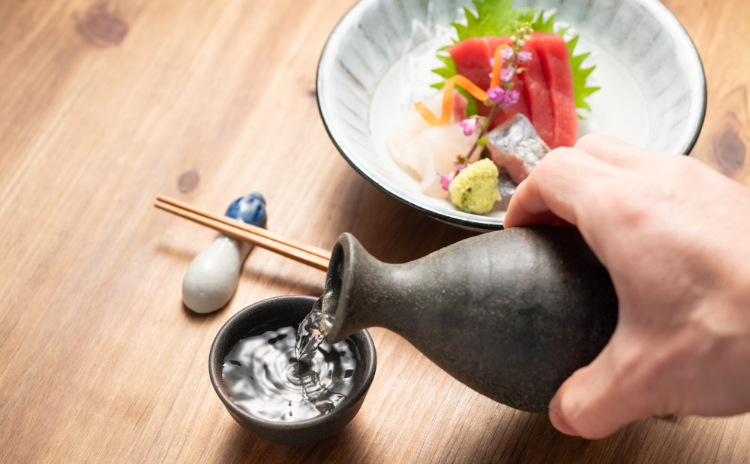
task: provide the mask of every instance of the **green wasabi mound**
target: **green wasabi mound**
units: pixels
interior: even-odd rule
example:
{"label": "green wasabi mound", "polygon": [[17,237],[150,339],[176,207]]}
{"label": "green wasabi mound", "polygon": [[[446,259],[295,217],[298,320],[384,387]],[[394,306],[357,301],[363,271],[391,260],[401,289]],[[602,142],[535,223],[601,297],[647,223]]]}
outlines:
{"label": "green wasabi mound", "polygon": [[497,187],[499,174],[496,166],[490,159],[484,159],[471,164],[456,175],[449,185],[449,192],[454,206],[463,211],[476,214],[483,214],[491,211],[495,203],[500,197]]}

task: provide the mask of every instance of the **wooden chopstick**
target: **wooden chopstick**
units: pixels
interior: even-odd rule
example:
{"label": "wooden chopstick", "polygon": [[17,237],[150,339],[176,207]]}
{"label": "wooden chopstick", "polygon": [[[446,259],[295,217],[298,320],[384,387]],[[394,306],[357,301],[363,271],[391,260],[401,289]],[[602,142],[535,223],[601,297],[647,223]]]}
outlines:
{"label": "wooden chopstick", "polygon": [[168,197],[158,196],[154,206],[161,209],[218,231],[228,236],[259,246],[320,270],[327,271],[332,252],[323,249],[287,238],[283,236],[249,224],[224,216],[219,216],[197,207]]}
{"label": "wooden chopstick", "polygon": [[159,195],[156,201],[167,203],[183,210],[189,211],[202,216],[225,224],[230,226],[237,227],[251,233],[288,246],[302,250],[330,261],[331,256],[331,252],[320,248],[297,241],[259,227],[248,224],[223,215],[217,215],[193,205],[188,204],[172,198]]}

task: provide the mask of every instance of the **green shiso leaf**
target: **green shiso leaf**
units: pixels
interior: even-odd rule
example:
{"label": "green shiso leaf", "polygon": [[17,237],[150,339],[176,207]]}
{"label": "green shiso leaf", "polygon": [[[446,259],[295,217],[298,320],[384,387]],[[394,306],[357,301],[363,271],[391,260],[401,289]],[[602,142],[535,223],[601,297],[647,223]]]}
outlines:
{"label": "green shiso leaf", "polygon": [[527,8],[516,10],[512,8],[512,0],[488,0],[484,1],[474,0],[477,11],[476,17],[469,9],[464,8],[467,20],[467,25],[463,25],[458,23],[451,23],[457,30],[459,41],[472,37],[480,37],[492,35],[503,36],[512,34],[515,30],[515,26],[516,21],[531,21],[534,16],[534,10]]}
{"label": "green shiso leaf", "polygon": [[[550,33],[554,33],[554,22],[557,14],[551,14],[545,22],[544,15],[542,10],[536,17],[536,18],[532,23],[532,29],[539,32]],[[491,1],[493,0],[486,0]]]}
{"label": "green shiso leaf", "polygon": [[[442,55],[438,54],[437,58],[441,60],[444,64],[444,68],[436,68],[431,71],[435,73],[446,79],[452,76],[458,74],[454,62],[450,56]],[[442,82],[440,86],[442,88]]]}
{"label": "green shiso leaf", "polygon": [[[473,0],[477,10],[476,15],[465,7],[467,24],[452,23],[458,33],[458,42],[473,37],[498,36],[506,36],[511,34],[515,31],[516,21],[531,22],[533,30],[540,32],[554,33],[562,37],[568,31],[568,27],[555,29],[555,14],[550,15],[546,18],[543,10],[532,8],[512,9],[512,0]],[[587,86],[587,79],[596,66],[582,68],[583,62],[591,53],[575,55],[574,50],[578,41],[577,35],[566,42],[568,47],[573,78],[575,101],[576,108],[591,111],[585,99],[601,88]],[[444,63],[444,67],[434,69],[433,71],[445,79],[457,74],[455,64],[451,58],[446,52],[447,47],[443,47],[438,52],[438,58]],[[476,112],[476,103],[473,98],[468,99]],[[432,85],[436,88],[442,88],[442,83]],[[469,94],[462,92],[465,96]]]}

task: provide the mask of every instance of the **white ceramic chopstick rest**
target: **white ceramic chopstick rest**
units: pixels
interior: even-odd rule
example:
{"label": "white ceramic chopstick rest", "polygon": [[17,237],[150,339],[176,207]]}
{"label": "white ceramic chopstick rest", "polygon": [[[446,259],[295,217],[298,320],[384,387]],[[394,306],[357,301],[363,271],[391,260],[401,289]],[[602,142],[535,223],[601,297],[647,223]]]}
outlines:
{"label": "white ceramic chopstick rest", "polygon": [[[184,304],[193,311],[199,313],[209,313],[224,307],[234,293],[238,282],[242,266],[253,245],[220,234],[207,249],[201,253],[193,260],[184,277],[182,291]],[[261,194],[253,193],[232,202],[225,215],[258,227],[264,227],[266,222],[265,200]]]}

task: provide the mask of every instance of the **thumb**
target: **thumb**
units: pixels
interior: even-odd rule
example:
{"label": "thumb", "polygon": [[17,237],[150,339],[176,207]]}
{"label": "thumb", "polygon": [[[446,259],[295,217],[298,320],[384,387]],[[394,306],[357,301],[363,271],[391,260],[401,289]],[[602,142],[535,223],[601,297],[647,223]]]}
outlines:
{"label": "thumb", "polygon": [[589,439],[597,439],[606,437],[633,420],[649,416],[642,414],[641,408],[635,407],[632,401],[627,401],[623,394],[622,384],[618,383],[612,356],[612,340],[591,364],[576,371],[559,388],[549,405],[549,415],[552,425],[561,432],[568,435],[579,436]]}

